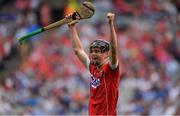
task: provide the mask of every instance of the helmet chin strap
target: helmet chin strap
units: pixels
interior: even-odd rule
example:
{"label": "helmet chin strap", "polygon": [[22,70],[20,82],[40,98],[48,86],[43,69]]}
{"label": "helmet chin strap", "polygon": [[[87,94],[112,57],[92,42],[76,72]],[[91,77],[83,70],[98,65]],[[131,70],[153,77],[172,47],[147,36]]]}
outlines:
{"label": "helmet chin strap", "polygon": [[104,61],[97,66],[99,68],[105,64],[107,61],[108,63],[109,57],[107,57]]}

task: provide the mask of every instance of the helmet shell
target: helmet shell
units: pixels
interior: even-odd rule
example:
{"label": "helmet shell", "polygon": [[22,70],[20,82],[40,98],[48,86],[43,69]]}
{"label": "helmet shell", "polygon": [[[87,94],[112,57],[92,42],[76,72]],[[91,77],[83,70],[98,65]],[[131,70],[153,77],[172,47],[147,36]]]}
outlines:
{"label": "helmet shell", "polygon": [[109,48],[110,44],[108,41],[100,39],[93,41],[90,45],[90,53],[92,50],[92,48],[100,48],[102,53],[109,51],[110,46]]}

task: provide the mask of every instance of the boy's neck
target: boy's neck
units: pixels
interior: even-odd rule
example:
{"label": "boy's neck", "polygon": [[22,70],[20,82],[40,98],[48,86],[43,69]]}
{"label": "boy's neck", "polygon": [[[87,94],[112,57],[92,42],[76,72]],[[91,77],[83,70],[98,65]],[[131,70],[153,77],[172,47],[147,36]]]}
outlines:
{"label": "boy's neck", "polygon": [[98,69],[102,69],[104,65],[108,62],[109,58],[106,58],[101,64],[97,66]]}

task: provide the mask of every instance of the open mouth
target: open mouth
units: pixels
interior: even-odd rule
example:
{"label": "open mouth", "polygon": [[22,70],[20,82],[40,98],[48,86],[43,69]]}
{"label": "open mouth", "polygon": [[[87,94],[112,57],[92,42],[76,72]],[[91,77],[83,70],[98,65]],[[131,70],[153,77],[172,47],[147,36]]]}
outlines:
{"label": "open mouth", "polygon": [[92,57],[93,60],[98,60],[98,57]]}

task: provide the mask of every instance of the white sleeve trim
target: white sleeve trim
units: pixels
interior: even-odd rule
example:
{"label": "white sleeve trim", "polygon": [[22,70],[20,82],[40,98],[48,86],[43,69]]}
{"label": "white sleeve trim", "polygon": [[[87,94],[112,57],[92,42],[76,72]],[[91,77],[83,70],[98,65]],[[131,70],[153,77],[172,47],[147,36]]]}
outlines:
{"label": "white sleeve trim", "polygon": [[113,65],[110,63],[110,66],[112,70],[116,69],[118,66],[118,61],[117,63]]}
{"label": "white sleeve trim", "polygon": [[87,69],[89,69],[90,61],[88,58],[85,63]]}

